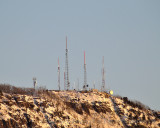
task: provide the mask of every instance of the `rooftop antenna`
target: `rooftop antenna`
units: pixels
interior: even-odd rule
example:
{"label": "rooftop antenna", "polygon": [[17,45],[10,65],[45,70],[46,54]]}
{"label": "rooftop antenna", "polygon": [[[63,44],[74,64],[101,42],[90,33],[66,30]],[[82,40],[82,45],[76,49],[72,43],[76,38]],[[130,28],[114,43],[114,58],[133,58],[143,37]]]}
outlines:
{"label": "rooftop antenna", "polygon": [[59,56],[58,59],[58,86],[60,92],[60,69],[59,60]]}
{"label": "rooftop antenna", "polygon": [[88,86],[87,83],[87,79],[86,66],[85,54],[85,50],[84,52],[84,84],[83,89],[86,90]]}
{"label": "rooftop antenna", "polygon": [[102,66],[102,85],[101,90],[104,91],[105,91],[105,74],[104,61],[104,57],[103,55]]}
{"label": "rooftop antenna", "polygon": [[70,87],[69,77],[68,64],[68,55],[67,42],[67,35],[66,38],[66,55],[65,68],[65,74],[66,72],[65,77],[65,87],[68,91]]}

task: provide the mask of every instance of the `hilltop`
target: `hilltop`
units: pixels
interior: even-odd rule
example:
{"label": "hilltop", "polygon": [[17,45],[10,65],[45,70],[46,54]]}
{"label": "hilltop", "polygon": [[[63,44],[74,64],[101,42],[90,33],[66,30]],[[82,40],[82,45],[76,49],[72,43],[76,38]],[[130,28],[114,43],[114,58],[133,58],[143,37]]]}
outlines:
{"label": "hilltop", "polygon": [[82,92],[74,91],[57,91],[39,90],[34,93],[33,89],[30,89],[30,92],[24,91],[23,94],[19,92],[7,92],[1,89],[0,94],[0,128],[61,128],[121,128],[125,127],[134,128],[156,128],[160,127],[160,112],[152,110],[147,107],[139,102],[135,102],[131,101],[126,97],[111,96],[110,94],[103,92],[99,92],[98,90],[86,91],[80,91]]}

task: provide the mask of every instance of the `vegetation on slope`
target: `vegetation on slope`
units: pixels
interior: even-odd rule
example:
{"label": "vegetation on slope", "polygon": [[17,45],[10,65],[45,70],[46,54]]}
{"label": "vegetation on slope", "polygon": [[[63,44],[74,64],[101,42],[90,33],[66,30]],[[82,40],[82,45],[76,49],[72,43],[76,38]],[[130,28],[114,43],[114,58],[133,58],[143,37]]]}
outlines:
{"label": "vegetation on slope", "polygon": [[20,127],[27,128],[66,128],[75,127],[82,128],[86,127],[100,128],[137,127],[143,128],[144,127],[160,127],[160,113],[156,111],[151,110],[140,102],[135,102],[130,100],[126,97],[115,97],[103,92],[93,91],[78,92],[76,91],[49,91],[42,88],[36,91],[33,89],[20,88],[14,87],[10,85],[0,85],[0,127],[5,128],[9,127],[14,128]]}

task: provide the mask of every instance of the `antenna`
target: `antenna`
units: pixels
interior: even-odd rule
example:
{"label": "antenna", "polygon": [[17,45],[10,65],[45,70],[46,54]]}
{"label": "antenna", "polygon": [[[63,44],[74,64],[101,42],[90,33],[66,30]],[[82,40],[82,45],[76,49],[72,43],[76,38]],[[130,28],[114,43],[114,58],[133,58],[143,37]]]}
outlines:
{"label": "antenna", "polygon": [[87,83],[87,79],[86,66],[85,54],[85,50],[84,52],[84,84],[83,89],[86,90],[88,86]]}
{"label": "antenna", "polygon": [[60,91],[60,69],[59,60],[59,56],[58,59],[58,87]]}
{"label": "antenna", "polygon": [[68,69],[69,71],[68,64],[68,55],[67,42],[67,35],[66,37],[66,55],[65,68],[65,74],[66,72],[65,77],[65,87],[68,91],[70,87],[69,77],[69,73]]}
{"label": "antenna", "polygon": [[105,91],[105,74],[104,61],[104,57],[103,55],[102,66],[102,88],[101,86],[102,91]]}
{"label": "antenna", "polygon": [[36,88],[37,82],[36,77],[33,77],[33,82],[34,90],[35,92],[35,86]]}

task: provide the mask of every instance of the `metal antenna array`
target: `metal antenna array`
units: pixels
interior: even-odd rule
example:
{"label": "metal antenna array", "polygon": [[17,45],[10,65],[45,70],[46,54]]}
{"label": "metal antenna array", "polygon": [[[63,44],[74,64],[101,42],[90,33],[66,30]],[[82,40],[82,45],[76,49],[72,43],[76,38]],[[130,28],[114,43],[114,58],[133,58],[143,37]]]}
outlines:
{"label": "metal antenna array", "polygon": [[33,77],[33,80],[34,92],[36,87],[37,82],[36,77]]}
{"label": "metal antenna array", "polygon": [[86,68],[85,55],[85,50],[84,53],[84,84],[83,89],[86,90],[87,90],[88,85],[87,84],[87,77]]}
{"label": "metal antenna array", "polygon": [[33,96],[36,96],[36,92],[37,94],[36,89],[37,81],[36,77],[33,77],[33,81],[34,91]]}
{"label": "metal antenna array", "polygon": [[105,91],[105,74],[104,61],[104,57],[103,55],[102,66],[102,88],[101,86],[102,91]]}
{"label": "metal antenna array", "polygon": [[60,91],[60,68],[59,61],[59,57],[58,60],[58,87]]}
{"label": "metal antenna array", "polygon": [[66,55],[65,68],[65,74],[66,72],[65,77],[65,89],[69,90],[70,86],[69,77],[68,64],[68,55],[67,42],[67,36],[66,38]]}
{"label": "metal antenna array", "polygon": [[33,77],[33,82],[34,90],[35,90],[37,82],[37,81],[36,77]]}

